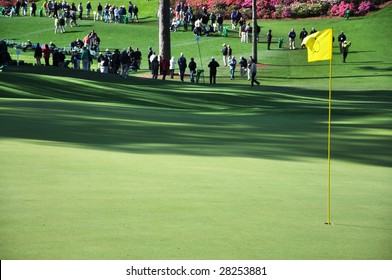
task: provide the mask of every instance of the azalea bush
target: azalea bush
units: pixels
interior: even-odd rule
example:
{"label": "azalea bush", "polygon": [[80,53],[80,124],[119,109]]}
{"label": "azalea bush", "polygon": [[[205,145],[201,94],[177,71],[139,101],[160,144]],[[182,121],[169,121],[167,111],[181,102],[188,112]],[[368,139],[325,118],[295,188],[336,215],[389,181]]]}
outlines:
{"label": "azalea bush", "polygon": [[[268,19],[291,18],[297,18],[314,17],[326,15],[337,16],[342,17],[347,9],[350,9],[354,15],[364,15],[369,12],[375,10],[378,4],[380,4],[382,0],[347,0],[343,1],[339,0],[259,0],[256,2],[257,8],[257,14],[258,18]],[[230,14],[232,10],[239,10],[244,17],[251,18],[252,14],[252,0],[186,0],[187,3],[191,4],[197,14],[201,13],[202,7],[206,7],[209,12],[222,13],[226,19],[230,19]]]}
{"label": "azalea bush", "polygon": [[343,1],[341,1],[339,5],[336,4],[331,7],[330,11],[330,15],[334,16],[338,16],[341,17],[345,15],[346,10],[350,10],[353,11],[354,9],[354,4],[352,3],[346,3]]}
{"label": "azalea bush", "polygon": [[359,4],[356,14],[360,15],[364,15],[371,11],[375,10],[375,5],[370,1],[364,1]]}

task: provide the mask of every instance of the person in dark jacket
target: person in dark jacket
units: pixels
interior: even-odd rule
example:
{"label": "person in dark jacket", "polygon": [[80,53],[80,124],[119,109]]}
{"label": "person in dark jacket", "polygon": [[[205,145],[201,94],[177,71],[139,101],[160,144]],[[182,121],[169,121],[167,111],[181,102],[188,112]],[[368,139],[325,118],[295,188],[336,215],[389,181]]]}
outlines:
{"label": "person in dark jacket", "polygon": [[156,56],[152,59],[151,66],[152,79],[157,79],[159,70],[159,65],[158,56]]}
{"label": "person in dark jacket", "polygon": [[344,50],[343,45],[347,38],[346,37],[346,36],[342,30],[339,36],[338,35],[338,39],[340,50],[340,51],[342,54]]}
{"label": "person in dark jacket", "polygon": [[215,59],[216,58],[212,57],[210,63],[209,62],[208,66],[210,69],[210,84],[216,84],[216,79],[217,69],[220,65],[219,64]]}
{"label": "person in dark jacket", "polygon": [[129,70],[130,61],[130,57],[126,49],[124,49],[120,56],[121,69],[120,73],[123,78],[127,78]]}
{"label": "person in dark jacket", "polygon": [[302,43],[303,41],[308,35],[308,33],[304,27],[300,33],[301,47],[302,48],[303,48],[306,46]]}
{"label": "person in dark jacket", "polygon": [[267,34],[267,50],[270,50],[270,47],[272,39],[272,31],[270,28]]}
{"label": "person in dark jacket", "polygon": [[30,16],[36,16],[37,6],[34,0],[33,3],[31,5],[31,11]]}
{"label": "person in dark jacket", "polygon": [[41,49],[40,43],[37,43],[34,54],[34,58],[36,59],[36,64],[37,66],[41,66],[41,63],[42,53],[43,55],[42,51],[42,47]]}
{"label": "person in dark jacket", "polygon": [[191,58],[191,60],[188,66],[190,71],[190,82],[193,83],[195,82],[195,79],[194,79],[196,72],[197,65],[195,61],[194,62],[194,58]]}
{"label": "person in dark jacket", "polygon": [[289,45],[291,50],[294,50],[295,48],[295,43],[296,33],[293,27],[289,33],[288,32],[289,41]]}
{"label": "person in dark jacket", "polygon": [[185,58],[183,53],[182,52],[177,62],[179,67],[180,77],[181,81],[183,82],[184,80],[185,70],[187,67],[187,63],[186,58]]}

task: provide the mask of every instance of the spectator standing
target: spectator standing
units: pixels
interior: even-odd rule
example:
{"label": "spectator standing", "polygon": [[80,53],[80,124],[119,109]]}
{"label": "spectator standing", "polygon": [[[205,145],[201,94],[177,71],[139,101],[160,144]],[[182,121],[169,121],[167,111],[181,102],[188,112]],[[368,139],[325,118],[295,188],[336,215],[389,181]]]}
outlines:
{"label": "spectator standing", "polygon": [[132,23],[133,21],[133,9],[134,7],[131,1],[129,1],[128,9],[129,19]]}
{"label": "spectator standing", "polygon": [[15,5],[15,11],[16,15],[20,16],[19,15],[21,7],[21,3],[22,5],[21,1],[18,0]]}
{"label": "spectator standing", "polygon": [[130,62],[130,58],[126,49],[124,49],[120,56],[121,69],[120,73],[123,78],[127,78],[129,69]]}
{"label": "spectator standing", "polygon": [[89,0],[86,5],[86,18],[90,18],[90,13],[92,8],[91,3]]}
{"label": "spectator standing", "polygon": [[84,71],[88,71],[89,69],[89,62],[90,58],[89,55],[89,51],[85,45],[82,49],[81,57],[82,63],[82,68]]}
{"label": "spectator standing", "polygon": [[202,28],[202,23],[201,19],[199,19],[195,21],[194,26],[195,24],[194,33],[196,35],[201,36]]}
{"label": "spectator standing", "polygon": [[27,0],[22,0],[21,6],[22,10],[22,14],[23,16],[27,16],[27,9],[28,7]]}
{"label": "spectator standing", "polygon": [[291,50],[294,50],[295,48],[295,42],[296,34],[294,29],[293,27],[289,33],[288,32],[289,42],[289,46]]}
{"label": "spectator standing", "polygon": [[152,47],[149,47],[147,56],[148,62],[148,67],[150,71],[151,69],[151,63],[150,59],[153,53]]}
{"label": "spectator standing", "polygon": [[213,28],[213,31],[216,32],[218,28],[217,29],[216,23],[217,17],[215,13],[213,11],[210,16],[211,24]]}
{"label": "spectator standing", "polygon": [[138,14],[139,10],[139,8],[135,5],[133,10],[134,20],[136,20],[136,22],[139,22]]}
{"label": "spectator standing", "polygon": [[259,87],[260,83],[260,82],[256,80],[257,71],[257,67],[256,62],[252,59],[250,68],[251,68],[252,77],[251,84],[252,88],[254,85],[255,82]]}
{"label": "spectator standing", "polygon": [[58,17],[55,17],[54,23],[55,27],[55,34],[61,33],[60,32],[60,25]]}
{"label": "spectator standing", "polygon": [[349,48],[351,45],[351,41],[344,41],[343,44],[343,63],[347,62],[346,61],[347,55],[348,57]]}
{"label": "spectator standing", "polygon": [[169,70],[170,63],[168,59],[164,57],[161,57],[160,64],[160,69],[162,77],[162,80],[166,80],[165,79]]}
{"label": "spectator standing", "polygon": [[51,53],[51,50],[48,44],[45,44],[42,50],[43,55],[45,63],[45,66],[49,66],[50,65],[49,62],[50,57]]}
{"label": "spectator standing", "polygon": [[[42,3],[42,8],[45,13],[45,16],[48,16],[49,15],[49,11],[48,2],[49,1],[45,0],[43,4]],[[19,1],[16,2],[19,3]]]}
{"label": "spectator standing", "polygon": [[236,27],[236,23],[237,25],[236,20],[236,13],[234,9],[231,13],[230,17],[232,26],[232,30],[234,30]]}
{"label": "spectator standing", "polygon": [[70,22],[71,27],[74,26],[78,26],[77,22],[76,21],[76,12],[73,10],[71,10],[70,12],[70,16],[71,24]]}
{"label": "spectator standing", "polygon": [[97,11],[97,12],[95,20],[96,20],[100,19],[102,22],[103,18],[103,7],[100,2],[99,4],[98,2]]}
{"label": "spectator standing", "polygon": [[169,70],[170,72],[170,76],[173,80],[174,77],[175,67],[176,62],[174,57],[173,56],[170,60]]}
{"label": "spectator standing", "polygon": [[270,50],[270,47],[272,39],[272,31],[270,28],[269,30],[266,37],[267,37],[267,50]]}
{"label": "spectator standing", "polygon": [[240,69],[240,74],[242,79],[245,79],[245,74],[247,70],[247,60],[242,56],[241,55],[239,63]]}
{"label": "spectator standing", "polygon": [[134,58],[137,64],[137,70],[140,70],[141,61],[142,59],[142,55],[139,49],[140,48],[136,48],[136,51],[134,53]]}
{"label": "spectator standing", "polygon": [[36,5],[35,1],[33,1],[30,8],[30,16],[36,16],[37,5]]}
{"label": "spectator standing", "polygon": [[246,37],[246,25],[242,24],[244,25],[240,25],[240,33],[241,43],[245,43],[247,38]]}
{"label": "spectator standing", "polygon": [[178,63],[180,75],[180,78],[183,83],[184,80],[185,70],[187,67],[187,63],[186,59],[183,54],[182,52],[179,58],[177,63]]}
{"label": "spectator standing", "polygon": [[210,69],[210,84],[216,84],[216,79],[217,69],[220,65],[219,64],[215,59],[216,58],[212,57],[210,63],[209,62],[208,66]]}
{"label": "spectator standing", "polygon": [[73,66],[73,68],[79,70],[80,68],[81,54],[79,50],[75,50],[75,48],[72,52],[72,56],[71,59]]}
{"label": "spectator standing", "polygon": [[308,33],[304,27],[300,33],[301,47],[302,48],[303,48],[306,46],[302,43],[303,41],[308,35]]}
{"label": "spectator standing", "polygon": [[232,54],[232,49],[230,45],[228,45],[227,48],[227,62],[230,58],[231,60]]}
{"label": "spectator standing", "polygon": [[40,43],[37,43],[34,54],[34,58],[36,59],[36,64],[37,66],[41,66],[41,63],[42,53],[43,55],[42,51],[42,47],[41,49]]}
{"label": "spectator standing", "polygon": [[66,59],[64,52],[61,50],[59,50],[58,58],[59,64],[58,62],[59,67],[62,67],[60,68],[64,67],[65,63],[65,57]]}
{"label": "spectator standing", "polygon": [[226,68],[227,64],[228,48],[226,45],[227,44],[223,44],[221,51],[222,52],[223,60],[223,64]]}
{"label": "spectator standing", "polygon": [[346,36],[342,30],[338,37],[339,46],[340,48],[340,52],[343,53],[344,47],[343,48],[344,43],[346,40]]}
{"label": "spectator standing", "polygon": [[4,40],[0,40],[0,66],[4,66],[3,65],[7,66],[10,61],[11,61],[10,56],[8,51],[8,47],[6,42]]}
{"label": "spectator standing", "polygon": [[190,71],[190,82],[193,83],[195,82],[194,77],[196,73],[196,70],[197,66],[194,60],[194,58],[191,58],[191,60],[188,66]]}
{"label": "spectator standing", "polygon": [[59,30],[61,33],[65,33],[66,32],[65,29],[65,20],[63,16],[60,16],[59,19]]}
{"label": "spectator standing", "polygon": [[120,54],[121,56],[119,49],[116,49],[113,54],[110,58],[110,67],[111,73],[115,74],[119,72],[118,71],[120,67],[121,64],[120,59]]}
{"label": "spectator standing", "polygon": [[248,23],[245,28],[246,34],[246,39],[247,43],[251,43],[252,41],[252,28],[250,24],[251,23]]}
{"label": "spectator standing", "polygon": [[236,58],[235,60],[235,56],[232,56],[232,57],[229,61],[230,72],[231,80],[234,80],[234,76],[237,63]]}
{"label": "spectator standing", "polygon": [[70,22],[71,22],[70,12],[68,8],[66,9],[65,10],[63,16],[64,16],[66,25],[67,27],[71,26]]}
{"label": "spectator standing", "polygon": [[247,63],[248,73],[248,81],[251,80],[252,75],[252,71],[251,67],[253,59],[252,56],[250,56],[247,62],[248,64]]}
{"label": "spectator standing", "polygon": [[221,13],[219,13],[217,19],[218,28],[218,32],[221,33],[223,32],[223,23],[224,19]]}
{"label": "spectator standing", "polygon": [[257,38],[256,39],[258,44],[259,42],[260,35],[261,29],[261,28],[257,23],[256,28],[256,34]]}
{"label": "spectator standing", "polygon": [[82,2],[80,2],[77,9],[78,9],[79,17],[78,15],[79,20],[82,20],[83,12],[83,7]]}
{"label": "spectator standing", "polygon": [[109,66],[110,62],[108,54],[105,53],[105,54],[101,60],[99,64],[100,69],[101,73],[108,74],[109,72]]}
{"label": "spectator standing", "polygon": [[156,55],[155,52],[153,52],[150,57],[149,60],[151,64],[154,59]]}
{"label": "spectator standing", "polygon": [[153,79],[157,79],[158,76],[159,66],[158,56],[154,56],[151,62],[151,69],[152,77]]}

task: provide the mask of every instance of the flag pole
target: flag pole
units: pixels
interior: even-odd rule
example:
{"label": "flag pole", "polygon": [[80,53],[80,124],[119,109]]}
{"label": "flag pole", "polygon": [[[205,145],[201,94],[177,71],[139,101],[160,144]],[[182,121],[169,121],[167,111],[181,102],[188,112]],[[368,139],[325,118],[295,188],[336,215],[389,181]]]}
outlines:
{"label": "flag pole", "polygon": [[[327,213],[327,223],[325,224],[331,225],[331,123],[332,91],[332,55],[331,53],[330,63],[329,84],[329,93],[328,120],[328,200]],[[332,39],[331,41],[331,51],[332,49]]]}
{"label": "flag pole", "polygon": [[328,119],[328,160],[328,186],[327,217],[327,221],[325,224],[331,225],[331,120],[332,98],[332,78],[333,36],[333,30],[331,27],[330,29],[319,31],[308,36],[304,39],[302,43],[307,46],[308,52],[308,62],[311,62],[323,60],[329,60],[330,62],[329,84]]}

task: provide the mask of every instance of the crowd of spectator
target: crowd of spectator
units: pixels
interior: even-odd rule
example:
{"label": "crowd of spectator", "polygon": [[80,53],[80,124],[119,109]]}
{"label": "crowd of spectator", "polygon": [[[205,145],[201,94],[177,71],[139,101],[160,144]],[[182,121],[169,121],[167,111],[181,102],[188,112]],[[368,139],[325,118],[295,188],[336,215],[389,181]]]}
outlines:
{"label": "crowd of spectator", "polygon": [[57,18],[65,18],[66,24],[68,26],[72,26],[77,25],[75,20],[89,19],[100,20],[108,23],[112,22],[116,23],[139,22],[139,8],[130,1],[127,8],[125,5],[121,6],[117,6],[106,3],[104,6],[100,3],[94,8],[89,0],[85,5],[81,2],[77,4],[73,2],[45,0],[40,8],[35,1],[21,0],[17,0],[16,4],[3,10],[5,16],[43,16]]}
{"label": "crowd of spectator", "polygon": [[[47,44],[33,44],[29,41],[21,47],[25,51],[30,48],[34,51],[34,56],[36,60],[36,65],[41,65],[42,57],[46,66],[50,65],[49,58],[52,57],[52,66],[71,67],[75,69],[91,70],[91,65],[96,61],[98,71],[105,73],[118,73],[124,78],[128,76],[129,71],[136,71],[140,69],[142,55],[139,49],[134,50],[130,47],[121,51],[117,49],[112,52],[108,49],[104,52],[100,51],[100,39],[93,30],[82,39],[77,39],[71,42],[69,48],[57,48],[53,43]],[[105,22],[125,22],[125,17],[132,22],[138,20],[138,8],[129,1],[128,7],[122,6],[118,7],[108,4],[103,6],[99,3],[94,11],[90,1],[85,5],[72,3],[45,0],[40,11],[43,15],[55,18],[55,33],[65,33],[65,27],[77,26],[76,20],[88,19],[101,20]],[[223,26],[223,18],[222,14],[209,13],[206,7],[201,8],[201,12],[196,15],[190,5],[183,2],[177,2],[170,12],[170,18],[172,31],[177,31],[182,25],[185,31],[191,28],[195,35],[209,34],[213,32],[222,32]],[[190,82],[195,82],[195,76],[197,72],[197,66],[193,57],[188,65],[185,57],[182,53],[177,60],[173,57],[167,58],[157,55],[149,48],[147,58],[149,68],[153,79],[157,79],[160,74],[164,80],[168,74],[173,79],[175,71],[175,65],[178,65],[180,81],[184,81],[185,69],[189,69]],[[223,65],[230,68],[230,78],[234,81],[236,66],[240,65],[240,75],[243,80],[248,73],[248,80],[252,79],[251,63],[252,59],[246,60],[242,55],[237,63],[229,45],[224,44],[221,50],[223,57]],[[253,27],[242,15],[240,11],[234,9],[231,13],[231,30],[238,30],[242,42],[252,42]],[[14,8],[13,14],[27,16],[28,0],[18,0]],[[294,28],[288,33],[289,49],[295,49],[296,34]],[[37,16],[37,4],[31,1],[30,16]],[[270,49],[272,34],[270,29],[267,34],[267,49]],[[308,35],[304,27],[299,35],[301,42]],[[256,26],[257,41],[259,40],[260,26]],[[317,31],[313,28],[310,34]],[[214,65],[218,63],[213,59]],[[68,61],[65,56],[69,56]]]}

